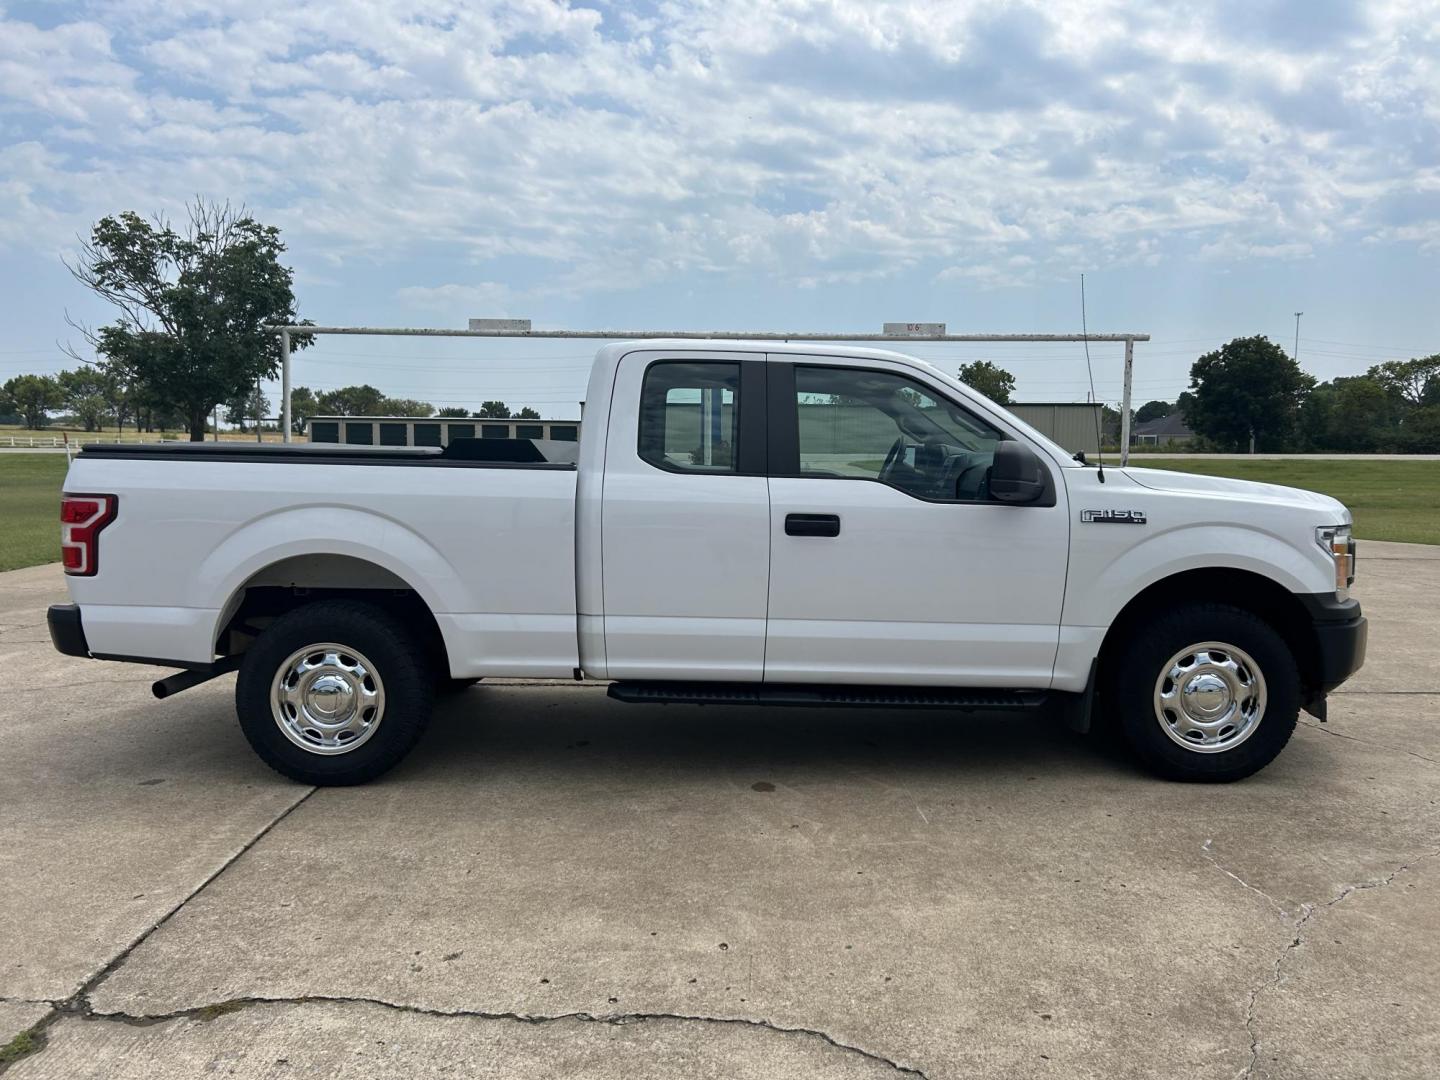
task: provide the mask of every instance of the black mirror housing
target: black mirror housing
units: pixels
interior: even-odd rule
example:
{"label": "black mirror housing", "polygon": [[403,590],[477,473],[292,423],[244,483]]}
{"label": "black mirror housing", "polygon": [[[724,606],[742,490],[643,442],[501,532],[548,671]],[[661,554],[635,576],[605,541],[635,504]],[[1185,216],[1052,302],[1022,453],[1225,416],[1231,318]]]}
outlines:
{"label": "black mirror housing", "polygon": [[[1037,454],[1024,444],[1013,440],[1005,440],[996,444],[989,482],[990,495],[997,501],[1017,505],[1035,504],[1054,505],[1054,497],[1050,490],[1049,472]],[[1047,493],[1051,498],[1045,500]]]}

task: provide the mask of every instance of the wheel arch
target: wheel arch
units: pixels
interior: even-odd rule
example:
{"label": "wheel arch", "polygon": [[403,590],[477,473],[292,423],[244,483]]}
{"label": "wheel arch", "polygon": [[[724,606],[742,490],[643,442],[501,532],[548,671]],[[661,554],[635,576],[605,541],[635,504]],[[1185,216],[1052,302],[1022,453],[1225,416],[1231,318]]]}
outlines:
{"label": "wheel arch", "polygon": [[281,615],[313,602],[331,599],[353,599],[373,605],[396,616],[418,631],[426,651],[432,656],[439,670],[448,672],[450,650],[430,604],[411,582],[393,569],[359,556],[330,552],[284,555],[259,567],[233,587],[217,619],[213,639],[215,652],[223,656],[243,654],[262,630]]}
{"label": "wheel arch", "polygon": [[1251,612],[1273,626],[1291,649],[1301,676],[1304,704],[1309,704],[1318,689],[1320,678],[1320,652],[1311,617],[1298,597],[1278,581],[1253,571],[1224,566],[1184,570],[1151,583],[1124,605],[1107,630],[1099,652],[1099,669],[1102,674],[1115,659],[1116,652],[1142,622],[1174,606],[1202,601],[1221,603]]}

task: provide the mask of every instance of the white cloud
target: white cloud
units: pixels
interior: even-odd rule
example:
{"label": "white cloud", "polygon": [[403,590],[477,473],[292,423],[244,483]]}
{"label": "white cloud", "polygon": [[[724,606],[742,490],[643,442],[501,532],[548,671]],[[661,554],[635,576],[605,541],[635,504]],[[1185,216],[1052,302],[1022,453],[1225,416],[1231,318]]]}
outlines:
{"label": "white cloud", "polygon": [[[438,251],[476,268],[477,285],[416,283],[397,294],[408,307],[497,307],[527,289],[573,294],[732,272],[812,285],[882,279],[923,266],[937,278],[1008,286],[1067,275],[1080,264],[1299,256],[1338,239],[1371,237],[1433,249],[1439,208],[1395,200],[1440,178],[1440,74],[1436,4],[1325,5],[1302,45],[1276,32],[1278,16],[1227,2],[1185,12],[1113,1],[1004,6],[946,2],[680,0],[636,14],[613,2],[596,10],[547,0],[282,2],[262,0],[101,0],[66,5],[50,30],[12,18],[0,25],[0,135],[5,162],[0,245],[51,250],[103,212],[171,209],[195,193],[244,201],[284,228],[292,250],[314,264],[413,259]],[[493,287],[494,260],[525,260],[528,283]]]}

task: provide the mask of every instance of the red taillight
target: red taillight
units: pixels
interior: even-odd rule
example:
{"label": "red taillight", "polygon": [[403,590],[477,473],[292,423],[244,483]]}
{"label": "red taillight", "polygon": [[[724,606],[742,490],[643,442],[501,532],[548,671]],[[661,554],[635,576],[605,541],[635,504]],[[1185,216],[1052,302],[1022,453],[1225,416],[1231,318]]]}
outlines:
{"label": "red taillight", "polygon": [[66,574],[77,576],[92,576],[98,571],[98,535],[116,516],[117,496],[105,494],[63,494],[60,511],[62,564]]}

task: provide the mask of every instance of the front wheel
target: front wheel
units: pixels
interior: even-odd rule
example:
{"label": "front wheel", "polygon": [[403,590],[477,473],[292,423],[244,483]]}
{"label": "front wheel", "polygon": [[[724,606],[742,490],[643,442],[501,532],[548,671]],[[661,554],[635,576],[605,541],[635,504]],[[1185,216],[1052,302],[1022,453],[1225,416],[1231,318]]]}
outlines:
{"label": "front wheel", "polygon": [[1224,605],[1201,604],[1184,606],[1136,625],[1110,659],[1106,676],[1106,701],[1117,711],[1120,728],[1134,753],[1155,772],[1174,780],[1224,782],[1248,777],[1269,764],[1286,745],[1296,726],[1301,700],[1300,678],[1294,657],[1282,636],[1268,623],[1248,611]]}
{"label": "front wheel", "polygon": [[359,784],[375,778],[397,764],[419,740],[433,708],[434,678],[428,659],[398,621],[377,607],[356,601],[318,601],[287,613],[266,629],[244,655],[236,685],[236,707],[242,730],[256,753],[280,774],[305,783],[326,786]]}

